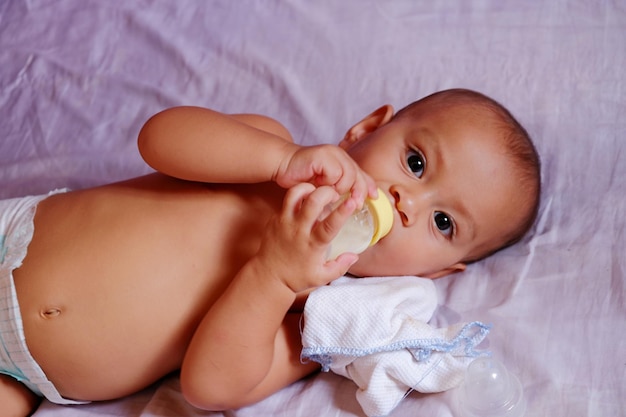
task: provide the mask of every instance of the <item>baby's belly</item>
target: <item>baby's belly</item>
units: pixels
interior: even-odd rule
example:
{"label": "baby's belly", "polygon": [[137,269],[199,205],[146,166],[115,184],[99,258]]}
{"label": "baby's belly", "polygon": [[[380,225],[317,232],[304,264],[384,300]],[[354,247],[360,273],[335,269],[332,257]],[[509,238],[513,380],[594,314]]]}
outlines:
{"label": "baby's belly", "polygon": [[[170,372],[179,368],[198,319],[187,311],[176,309],[177,296],[173,295],[172,300],[150,299],[149,295],[140,295],[131,302],[106,292],[91,296],[75,289],[60,298],[55,295],[29,301],[30,296],[20,296],[21,307],[27,344],[32,356],[64,397],[82,400],[103,400],[120,397],[138,391]],[[80,293],[81,299],[75,298]]]}
{"label": "baby's belly", "polygon": [[[240,237],[230,232],[228,227],[238,223],[236,210],[222,215],[219,222],[204,219],[197,210],[212,212],[220,201],[211,201],[205,208],[201,202],[202,194],[176,195],[149,202],[150,193],[145,193],[148,201],[122,200],[115,206],[96,208],[61,200],[46,202],[38,210],[34,237],[23,266],[14,275],[28,345],[32,355],[63,396],[76,399],[97,400],[119,397],[143,388],[164,375],[179,368],[196,326],[242,264],[256,249],[257,242],[250,240],[233,251],[223,249],[234,245],[224,243]],[[149,207],[160,203],[161,208]]]}

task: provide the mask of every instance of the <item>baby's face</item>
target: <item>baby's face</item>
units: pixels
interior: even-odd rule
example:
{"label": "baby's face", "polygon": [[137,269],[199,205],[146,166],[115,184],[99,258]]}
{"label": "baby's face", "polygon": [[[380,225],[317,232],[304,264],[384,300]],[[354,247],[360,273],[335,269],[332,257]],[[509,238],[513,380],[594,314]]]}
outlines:
{"label": "baby's face", "polygon": [[486,248],[494,248],[503,244],[505,234],[521,221],[520,206],[523,202],[516,190],[516,176],[503,143],[499,138],[500,132],[491,117],[466,107],[457,106],[452,108],[441,108],[422,112],[419,117],[399,117],[381,126],[348,147],[348,152],[390,198],[394,207],[394,224],[391,232],[376,245],[363,252],[350,272],[358,276],[401,275],[439,276],[464,268],[463,260],[479,254]]}

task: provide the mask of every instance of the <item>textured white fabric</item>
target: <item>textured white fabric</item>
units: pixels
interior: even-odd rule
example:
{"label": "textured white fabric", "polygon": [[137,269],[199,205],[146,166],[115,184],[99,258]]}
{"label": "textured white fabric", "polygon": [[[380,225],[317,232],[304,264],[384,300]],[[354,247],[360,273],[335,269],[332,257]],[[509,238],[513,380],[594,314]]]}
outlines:
{"label": "textured white fabric", "polygon": [[310,294],[304,309],[303,346],[302,359],[320,362],[324,371],[330,370],[354,381],[358,387],[357,399],[367,416],[383,416],[389,414],[411,389],[426,393],[445,391],[458,385],[462,380],[465,369],[471,360],[479,354],[473,349],[488,333],[489,327],[481,323],[458,324],[447,328],[435,328],[428,324],[437,304],[437,294],[432,280],[414,277],[395,277],[356,279],[343,277],[330,285],[317,289]]}

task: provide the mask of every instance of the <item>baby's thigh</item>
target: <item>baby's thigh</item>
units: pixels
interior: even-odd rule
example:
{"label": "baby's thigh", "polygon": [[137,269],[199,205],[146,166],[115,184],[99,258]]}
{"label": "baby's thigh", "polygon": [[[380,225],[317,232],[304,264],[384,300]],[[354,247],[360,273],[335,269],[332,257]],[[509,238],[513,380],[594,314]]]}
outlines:
{"label": "baby's thigh", "polygon": [[8,375],[0,374],[0,416],[29,416],[39,403],[40,402],[40,398],[19,382]]}

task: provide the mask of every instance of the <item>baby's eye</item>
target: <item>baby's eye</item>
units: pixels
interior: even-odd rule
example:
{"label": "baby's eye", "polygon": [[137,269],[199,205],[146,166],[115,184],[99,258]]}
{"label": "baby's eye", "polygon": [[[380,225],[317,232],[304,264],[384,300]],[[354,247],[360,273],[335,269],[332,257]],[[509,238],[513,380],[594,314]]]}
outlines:
{"label": "baby's eye", "polygon": [[407,165],[411,172],[413,172],[419,179],[423,175],[425,167],[425,162],[424,158],[422,154],[413,150],[409,150],[407,153]]}
{"label": "baby's eye", "polygon": [[442,212],[436,211],[434,214],[434,221],[436,226],[439,231],[441,231],[444,236],[449,237],[451,236],[454,230],[454,225],[452,220],[447,214]]}

